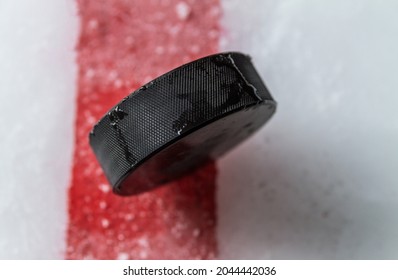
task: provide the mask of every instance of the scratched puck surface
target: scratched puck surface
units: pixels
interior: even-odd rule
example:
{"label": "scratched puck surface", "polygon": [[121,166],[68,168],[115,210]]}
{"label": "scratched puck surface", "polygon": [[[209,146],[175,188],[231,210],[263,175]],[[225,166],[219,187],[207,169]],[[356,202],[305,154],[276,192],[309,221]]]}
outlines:
{"label": "scratched puck surface", "polygon": [[90,144],[116,194],[127,196],[145,192],[171,180],[178,178],[211,160],[218,158],[248,137],[265,123],[275,111],[276,105],[248,56],[240,53],[222,53],[202,58],[177,68],[157,78],[131,94],[109,111],[94,127],[90,135]]}

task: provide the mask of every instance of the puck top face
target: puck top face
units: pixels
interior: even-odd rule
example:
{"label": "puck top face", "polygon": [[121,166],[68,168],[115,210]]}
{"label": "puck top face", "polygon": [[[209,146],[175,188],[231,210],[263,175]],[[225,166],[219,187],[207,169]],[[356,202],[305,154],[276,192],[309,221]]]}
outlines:
{"label": "puck top face", "polygon": [[276,105],[247,55],[236,53],[222,53],[199,59],[175,69],[157,78],[131,94],[109,111],[94,127],[90,135],[90,144],[116,194],[123,195],[132,195],[142,193],[181,176],[205,163],[222,155],[245,139],[266,122],[275,111]]}

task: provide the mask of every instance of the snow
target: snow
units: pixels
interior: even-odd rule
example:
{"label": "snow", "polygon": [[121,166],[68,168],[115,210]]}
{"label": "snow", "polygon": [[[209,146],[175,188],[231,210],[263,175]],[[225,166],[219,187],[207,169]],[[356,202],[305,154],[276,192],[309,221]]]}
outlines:
{"label": "snow", "polygon": [[175,8],[178,18],[183,21],[187,19],[189,16],[191,12],[191,9],[187,3],[183,2],[179,2],[176,6]]}
{"label": "snow", "polygon": [[218,181],[218,238],[221,258],[285,259],[360,258],[398,258],[398,172],[398,94],[398,80],[395,75],[398,71],[398,20],[396,16],[398,5],[395,1],[376,2],[372,1],[247,1],[243,2],[223,0],[225,37],[220,41],[222,50],[239,50],[250,54],[278,104],[277,113],[264,129],[219,162],[220,175]]}
{"label": "snow", "polygon": [[65,247],[65,233],[67,214],[67,195],[74,135],[73,131],[75,84],[76,69],[74,49],[78,30],[76,13],[74,1],[54,1],[46,0],[32,1],[24,0],[16,5],[15,1],[0,1],[0,125],[1,129],[0,136],[0,258],[44,259],[63,258]]}

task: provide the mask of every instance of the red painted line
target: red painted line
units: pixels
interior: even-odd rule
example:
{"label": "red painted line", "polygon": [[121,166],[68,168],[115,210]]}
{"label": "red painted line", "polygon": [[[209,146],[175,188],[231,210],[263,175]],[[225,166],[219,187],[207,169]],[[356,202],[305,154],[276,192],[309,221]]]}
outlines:
{"label": "red painted line", "polygon": [[181,64],[218,51],[220,5],[218,0],[190,1],[152,1],[125,0],[103,1],[87,1],[79,0],[78,4],[81,23],[81,30],[77,51],[77,60],[79,68],[74,160],[71,186],[69,192],[69,217],[66,258],[71,259],[93,258],[100,259],[128,258],[133,259],[206,259],[216,257],[217,248],[215,233],[216,222],[215,211],[215,164],[210,164],[194,173],[157,190],[135,197],[124,198],[113,195],[105,178],[88,144],[88,134],[94,123],[109,109],[130,92],[159,75]]}

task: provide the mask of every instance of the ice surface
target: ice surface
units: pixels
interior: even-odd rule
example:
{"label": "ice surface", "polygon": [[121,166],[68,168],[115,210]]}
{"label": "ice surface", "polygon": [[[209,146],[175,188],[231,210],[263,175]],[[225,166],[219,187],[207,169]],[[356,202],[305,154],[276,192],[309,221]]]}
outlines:
{"label": "ice surface", "polygon": [[[222,50],[239,50],[251,54],[256,65],[279,104],[277,114],[261,132],[219,162],[220,169],[218,207],[220,258],[398,258],[398,172],[398,110],[398,81],[395,77],[398,69],[398,33],[397,2],[393,1],[299,1],[223,0],[225,36],[221,41]],[[0,1],[0,172],[0,258],[62,258],[65,250],[66,206],[72,151],[76,65],[73,52],[78,31],[75,1],[18,1]],[[191,17],[182,0],[175,13],[182,20]],[[128,258],[130,252],[120,252],[119,259]],[[198,53],[199,45],[192,45],[192,53]],[[154,51],[161,55],[165,50],[160,46]],[[209,37],[214,38],[219,33],[210,30]],[[107,193],[110,187],[103,185],[100,189]],[[103,220],[103,225],[108,226],[109,220]],[[202,234],[195,230],[193,236]],[[134,38],[126,38],[127,44]],[[93,27],[99,22],[92,20]],[[214,14],[221,12],[214,8]]]}
{"label": "ice surface", "polygon": [[0,160],[0,258],[11,258],[36,259],[63,258],[65,247],[65,232],[67,212],[67,188],[69,179],[72,153],[75,85],[76,67],[74,59],[74,49],[78,29],[75,5],[75,1],[53,1],[49,0],[29,1],[9,1],[0,2]]}
{"label": "ice surface", "polygon": [[[167,184],[157,190],[138,196],[122,198],[106,191],[110,189],[102,187],[108,183],[88,143],[88,135],[94,124],[91,120],[97,120],[126,95],[161,74],[188,61],[214,52],[218,49],[219,17],[214,11],[218,10],[219,0],[194,1],[134,1],[117,0],[113,1],[78,1],[81,27],[77,51],[79,70],[76,125],[76,145],[73,164],[73,173],[69,195],[69,216],[66,258],[71,259],[91,258],[96,259],[124,258],[139,259],[145,258],[150,259],[178,258],[201,259],[214,258],[216,253],[215,196],[216,169],[213,163],[185,177]],[[186,10],[186,18],[177,16],[180,5]],[[212,38],[202,39],[210,32],[214,34]]]}
{"label": "ice surface", "polygon": [[398,69],[398,3],[394,1],[249,1],[223,0],[225,35],[221,42],[223,50],[239,50],[249,53],[279,105],[276,115],[261,132],[227,156],[220,163],[218,206],[220,258],[398,258],[398,112],[398,81],[397,77]]}

